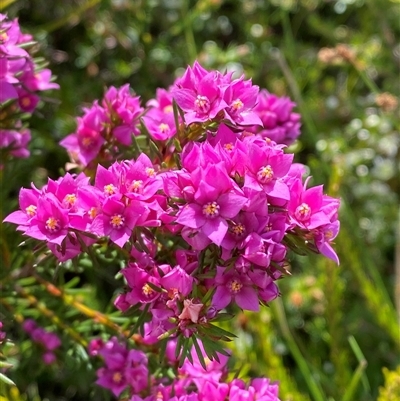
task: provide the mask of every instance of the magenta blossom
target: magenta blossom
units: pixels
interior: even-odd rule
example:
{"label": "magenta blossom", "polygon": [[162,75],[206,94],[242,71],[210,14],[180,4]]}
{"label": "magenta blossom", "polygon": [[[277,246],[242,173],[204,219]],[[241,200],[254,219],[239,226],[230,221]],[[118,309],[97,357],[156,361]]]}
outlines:
{"label": "magenta blossom", "polygon": [[221,84],[221,74],[217,72],[206,72],[196,61],[193,68],[188,67],[183,77],[177,80],[171,94],[179,106],[185,112],[185,120],[186,124],[190,124],[194,122],[204,122],[216,118],[218,114],[228,106],[223,99],[223,90]]}
{"label": "magenta blossom", "polygon": [[297,180],[291,187],[291,197],[288,206],[288,210],[291,221],[292,222],[302,228],[311,230],[323,225],[331,223],[330,222],[329,216],[321,210],[323,205],[323,187],[322,185],[306,189],[308,179],[303,186],[300,180]]}
{"label": "magenta blossom", "polygon": [[176,222],[190,228],[199,230],[213,242],[218,245],[221,244],[228,230],[229,226],[227,220],[235,217],[239,212],[247,200],[232,179],[228,176],[223,163],[219,163],[215,165],[210,165],[204,169],[200,168],[197,169],[191,174],[194,188],[193,200],[182,208],[178,214]]}
{"label": "magenta blossom", "polygon": [[111,241],[121,247],[130,239],[132,232],[136,225],[144,222],[149,212],[145,206],[139,202],[132,202],[127,205],[121,201],[110,196],[104,203],[102,209],[103,213],[95,218],[96,222],[92,223],[97,226],[102,235],[109,236]]}
{"label": "magenta blossom", "polygon": [[102,135],[102,133],[104,126],[108,121],[108,119],[104,109],[95,102],[91,109],[84,108],[84,117],[77,117],[78,125],[76,132],[68,136],[61,141],[60,145],[67,149],[74,159],[78,159],[82,164],[86,166],[97,157],[101,148],[105,141]]}
{"label": "magenta blossom", "polygon": [[248,276],[240,274],[233,269],[226,271],[225,267],[217,266],[217,273],[215,278],[216,290],[211,303],[219,310],[221,310],[228,306],[233,299],[239,307],[245,310],[258,311],[259,309],[259,302],[257,292],[254,288],[252,282]]}
{"label": "magenta blossom", "polygon": [[269,138],[276,143],[289,145],[295,141],[300,134],[300,116],[298,113],[294,113],[292,110],[295,105],[288,97],[278,97],[265,90],[261,90],[258,95],[257,99],[257,103],[253,110],[261,119],[263,128],[259,127],[250,128],[254,132],[258,132],[261,136]]}
{"label": "magenta blossom", "polygon": [[226,109],[226,117],[234,124],[242,125],[246,126],[251,125],[262,126],[262,122],[256,112],[252,111],[256,103],[259,90],[258,86],[252,84],[251,80],[245,81],[243,77],[240,78],[229,84],[224,93],[224,99],[228,106]]}
{"label": "magenta blossom", "polygon": [[58,200],[53,194],[50,193],[45,196],[38,199],[36,214],[29,222],[29,226],[25,229],[25,234],[39,240],[45,240],[51,243],[60,245],[66,236],[67,236],[69,223],[68,210],[64,209]]}

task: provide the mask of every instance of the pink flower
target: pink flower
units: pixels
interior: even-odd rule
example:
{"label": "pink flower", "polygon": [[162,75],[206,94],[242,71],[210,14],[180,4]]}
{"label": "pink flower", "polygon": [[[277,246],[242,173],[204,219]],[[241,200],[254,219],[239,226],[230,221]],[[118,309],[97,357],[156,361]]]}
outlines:
{"label": "pink flower", "polygon": [[183,77],[177,80],[171,94],[179,106],[185,112],[185,121],[188,125],[194,122],[204,122],[216,118],[219,112],[223,110],[228,106],[223,99],[223,92],[221,82],[221,75],[217,72],[206,72],[196,61],[193,68],[188,67]]}
{"label": "pink flower", "polygon": [[139,268],[134,264],[131,263],[127,268],[121,270],[121,273],[124,275],[131,290],[127,294],[125,299],[129,304],[134,305],[138,303],[149,303],[155,301],[160,295],[160,293],[154,290],[149,284],[150,283],[157,287],[160,287],[160,283],[159,279],[156,275],[152,275],[145,271]]}
{"label": "pink flower", "polygon": [[178,317],[180,319],[188,319],[192,321],[193,323],[197,323],[198,321],[200,312],[204,305],[201,303],[193,303],[193,299],[185,299],[184,302],[184,306],[182,312]]}
{"label": "pink flower", "polygon": [[132,144],[132,135],[139,135],[140,132],[137,127],[139,122],[139,118],[143,111],[143,109],[140,105],[140,97],[131,95],[129,84],[125,84],[120,88],[110,87],[104,96],[102,103],[103,108],[108,111],[110,120],[113,125],[112,134],[121,144],[128,146]]}
{"label": "pink flower", "polygon": [[228,224],[227,219],[232,219],[237,215],[247,200],[234,182],[230,178],[227,174],[223,163],[219,163],[215,165],[210,165],[204,169],[199,167],[191,175],[194,187],[193,201],[184,206],[178,213],[176,222],[190,228],[198,230],[216,244],[220,246],[228,229]]}
{"label": "pink flower", "polygon": [[249,144],[248,161],[248,171],[246,174],[244,187],[258,191],[262,190],[271,197],[286,201],[290,199],[289,189],[283,178],[288,172],[292,163],[293,158],[293,154],[284,154],[282,150],[278,148],[266,147],[260,147],[255,143]]}
{"label": "pink flower", "polygon": [[95,218],[96,222],[92,223],[95,225],[98,224],[97,228],[103,226],[103,230],[99,229],[105,236],[109,236],[111,241],[121,247],[130,239],[133,230],[139,223],[144,222],[149,212],[148,209],[139,202],[132,202],[127,205],[121,201],[112,197],[106,199],[103,205],[102,210],[103,213]]}
{"label": "pink flower", "polygon": [[253,287],[252,281],[245,275],[238,274],[234,269],[226,271],[225,267],[217,266],[217,273],[215,279],[216,291],[212,299],[212,305],[221,310],[228,306],[233,299],[239,307],[245,310],[258,311],[259,309],[259,304],[257,292]]}
{"label": "pink flower", "polygon": [[257,103],[253,110],[261,119],[263,126],[263,130],[259,127],[250,128],[253,132],[257,132],[261,135],[266,137],[277,143],[289,145],[295,141],[300,134],[300,115],[291,111],[295,105],[288,97],[278,97],[265,90],[261,90],[258,95]]}
{"label": "pink flower", "polygon": [[61,204],[53,194],[49,193],[38,199],[36,214],[29,222],[29,226],[25,229],[25,234],[39,240],[45,240],[51,243],[60,245],[66,236],[67,236],[69,223],[68,210],[62,208]]}
{"label": "pink flower", "polygon": [[228,85],[224,92],[224,99],[228,106],[226,109],[226,116],[232,123],[246,126],[251,125],[262,126],[262,121],[256,112],[252,111],[256,103],[259,90],[258,86],[252,84],[251,80],[245,81],[243,77],[239,79],[235,80]]}
{"label": "pink flower", "polygon": [[25,229],[22,227],[29,226],[31,219],[36,216],[37,210],[37,205],[40,194],[39,190],[33,189],[29,189],[21,188],[19,195],[19,202],[20,210],[13,212],[6,217],[2,222],[7,222],[20,225],[17,229]]}
{"label": "pink flower", "polygon": [[336,253],[332,247],[331,242],[335,239],[338,234],[340,226],[340,221],[336,221],[333,223],[324,225],[320,227],[316,230],[315,239],[315,243],[320,253],[334,261],[335,263],[339,264],[339,259]]}
{"label": "pink flower", "polygon": [[102,133],[104,126],[108,121],[108,119],[104,109],[95,102],[91,109],[84,108],[84,117],[77,117],[78,125],[76,132],[68,136],[61,141],[60,145],[67,149],[72,155],[76,156],[83,165],[86,166],[97,157],[105,140],[102,135]]}
{"label": "pink flower", "polygon": [[161,285],[167,290],[171,290],[173,289],[178,291],[180,295],[187,296],[192,290],[194,281],[193,277],[189,275],[186,271],[179,266],[176,266],[160,279]]}
{"label": "pink flower", "polygon": [[303,186],[300,180],[297,180],[291,187],[291,197],[288,206],[288,210],[291,222],[303,228],[310,230],[326,224],[330,224],[330,220],[326,213],[321,210],[323,205],[323,187],[322,185],[306,189],[308,180]]}
{"label": "pink flower", "polygon": [[59,85],[51,81],[51,70],[47,69],[44,69],[34,74],[29,71],[26,75],[22,77],[25,86],[31,91],[42,91],[52,89],[59,89]]}
{"label": "pink flower", "polygon": [[142,118],[150,135],[154,140],[164,141],[172,137],[176,134],[176,127],[174,117],[172,113],[165,114],[160,112],[158,113],[153,112],[150,116],[149,113]]}
{"label": "pink flower", "polygon": [[31,135],[29,129],[23,129],[19,131],[11,130],[0,130],[0,149],[3,149],[9,152],[9,154],[15,157],[20,158],[26,158],[30,156],[30,152],[27,148],[28,143],[31,139]]}

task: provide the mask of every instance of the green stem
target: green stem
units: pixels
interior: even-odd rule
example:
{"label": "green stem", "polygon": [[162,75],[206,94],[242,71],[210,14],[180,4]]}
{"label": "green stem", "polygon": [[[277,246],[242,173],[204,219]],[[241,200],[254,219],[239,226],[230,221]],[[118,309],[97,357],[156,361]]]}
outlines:
{"label": "green stem", "polygon": [[197,57],[197,53],[195,40],[192,28],[192,19],[189,14],[188,4],[189,2],[184,1],[182,8],[182,16],[184,27],[184,32],[188,55],[190,65],[194,62]]}
{"label": "green stem", "polygon": [[363,375],[364,370],[366,369],[367,364],[368,363],[364,360],[359,363],[359,364],[354,374],[350,383],[347,388],[345,393],[343,396],[341,401],[351,401],[355,399],[355,394],[357,390],[360,381]]}
{"label": "green stem", "polygon": [[284,309],[282,301],[279,297],[271,303],[271,308],[277,321],[291,353],[297,364],[306,382],[309,389],[310,393],[315,401],[325,401],[326,399],[319,385],[313,380],[312,373],[295,340],[289,328]]}

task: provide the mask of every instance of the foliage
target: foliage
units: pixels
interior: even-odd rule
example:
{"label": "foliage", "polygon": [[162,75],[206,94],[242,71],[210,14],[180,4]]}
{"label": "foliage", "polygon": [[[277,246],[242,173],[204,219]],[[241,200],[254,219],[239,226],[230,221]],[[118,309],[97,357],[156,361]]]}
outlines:
{"label": "foliage", "polygon": [[[32,137],[30,158],[7,164],[1,172],[1,218],[16,209],[18,189],[32,181],[40,188],[49,177],[57,178],[64,170],[68,158],[58,142],[75,130],[75,117],[82,114],[79,107],[101,97],[106,86],[120,86],[128,81],[144,102],[153,97],[156,87],[168,87],[196,57],[206,68],[233,69],[253,79],[253,83],[281,96],[291,96],[303,118],[302,135],[290,149],[296,152],[297,161],[310,165],[314,185],[324,184],[329,195],[341,198],[341,232],[335,246],[341,262],[339,268],[327,259],[291,256],[291,276],[279,281],[281,298],[259,314],[244,312],[232,323],[225,322],[220,326],[239,335],[234,341],[236,364],[243,377],[264,375],[280,381],[280,399],[285,400],[372,400],[384,396],[382,367],[394,370],[398,364],[399,329],[393,289],[400,276],[395,270],[396,223],[399,218],[399,139],[398,112],[400,48],[395,39],[399,34],[399,8],[395,1],[243,0],[156,1],[98,0],[56,2],[52,8],[43,0],[19,0],[2,5],[11,17],[18,16],[22,26],[40,42],[41,52],[49,61],[60,87],[29,120]],[[128,330],[129,318],[118,313],[108,304],[120,285],[114,278],[120,267],[116,251],[109,249],[91,259],[45,270],[46,260],[34,267],[29,240],[19,246],[21,238],[9,225],[1,225],[1,292],[12,283],[12,293],[2,295],[0,315],[11,342],[3,351],[12,367],[5,372],[18,386],[1,388],[7,400],[111,399],[109,394],[94,386],[95,374],[86,350],[89,333],[116,334]],[[49,368],[40,363],[40,350],[34,347],[22,329],[22,321],[30,317],[61,336],[63,361]]]}

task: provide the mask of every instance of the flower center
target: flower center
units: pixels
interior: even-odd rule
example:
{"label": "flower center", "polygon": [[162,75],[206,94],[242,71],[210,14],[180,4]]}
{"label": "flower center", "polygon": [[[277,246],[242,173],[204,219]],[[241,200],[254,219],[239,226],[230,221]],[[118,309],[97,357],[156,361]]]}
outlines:
{"label": "flower center", "polygon": [[81,140],[82,146],[86,149],[87,149],[91,148],[94,143],[93,139],[90,137],[83,137]]}
{"label": "flower center", "polygon": [[195,103],[195,110],[199,113],[204,114],[208,113],[211,107],[210,101],[209,100],[206,96],[202,96],[198,95],[194,103]]}
{"label": "flower center", "polygon": [[170,132],[170,128],[167,124],[163,123],[162,122],[159,126],[159,129],[162,134],[168,134]]}
{"label": "flower center", "polygon": [[121,383],[122,379],[122,374],[119,372],[115,372],[112,377],[113,382],[117,384]]}
{"label": "flower center", "polygon": [[230,152],[234,149],[234,145],[231,143],[228,143],[224,144],[224,149],[229,152]]}
{"label": "flower center", "polygon": [[333,238],[334,235],[332,230],[328,230],[324,232],[324,236],[325,240],[329,240]]}
{"label": "flower center", "polygon": [[215,202],[210,202],[204,205],[202,210],[204,215],[209,218],[214,218],[218,216],[219,216],[219,212],[220,206]]}
{"label": "flower center", "polygon": [[130,187],[130,191],[136,193],[138,193],[140,189],[141,189],[143,185],[143,181],[141,180],[134,180],[131,185]]}
{"label": "flower center", "polygon": [[154,292],[154,291],[147,282],[144,286],[143,284],[142,291],[143,295],[145,295],[147,297],[151,297]]}
{"label": "flower center", "polygon": [[273,180],[274,174],[272,167],[270,165],[266,165],[268,166],[261,167],[257,174],[257,178],[260,183],[265,184],[269,183]]}
{"label": "flower center", "polygon": [[173,107],[172,105],[168,105],[163,108],[163,112],[167,114],[170,113],[174,112],[173,111]]}
{"label": "flower center", "polygon": [[236,224],[231,228],[231,232],[236,236],[238,237],[242,236],[245,232],[245,228],[243,224],[239,223],[237,224]]}
{"label": "flower center", "polygon": [[45,227],[49,232],[54,233],[60,230],[60,224],[59,220],[53,217],[49,217],[46,221]]}
{"label": "flower center", "polygon": [[115,214],[117,215],[113,215],[110,220],[110,224],[116,229],[121,229],[125,225],[124,221],[125,221],[124,217],[119,214]]}
{"label": "flower center", "polygon": [[301,221],[305,221],[309,219],[311,214],[311,210],[310,206],[306,203],[303,203],[297,207],[295,211],[295,216],[297,220]]}
{"label": "flower center", "polygon": [[29,205],[25,210],[27,215],[30,217],[34,217],[32,216],[36,215],[36,213],[37,207],[34,205]]}
{"label": "flower center", "polygon": [[31,105],[31,101],[29,97],[22,97],[24,98],[20,99],[20,101],[23,107],[29,107]]}
{"label": "flower center", "polygon": [[9,37],[7,33],[6,32],[2,32],[1,34],[0,32],[0,43],[2,43],[2,44],[6,42],[7,40],[8,42]]}
{"label": "flower center", "polygon": [[113,184],[109,184],[104,186],[104,193],[108,196],[110,196],[116,193],[116,188]]}
{"label": "flower center", "polygon": [[148,167],[147,166],[145,170],[146,174],[150,177],[154,177],[155,176],[155,172],[154,168]]}
{"label": "flower center", "polygon": [[237,99],[233,101],[230,106],[230,111],[234,113],[238,113],[242,109],[244,105],[242,101],[239,99]]}
{"label": "flower center", "polygon": [[228,282],[227,286],[230,292],[236,294],[240,291],[243,286],[243,284],[236,279],[232,279],[232,280]]}
{"label": "flower center", "polygon": [[77,198],[75,194],[67,194],[64,198],[64,202],[68,207],[72,207],[76,202]]}
{"label": "flower center", "polygon": [[88,214],[91,220],[93,220],[97,215],[97,208],[93,207],[88,211]]}

